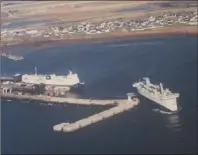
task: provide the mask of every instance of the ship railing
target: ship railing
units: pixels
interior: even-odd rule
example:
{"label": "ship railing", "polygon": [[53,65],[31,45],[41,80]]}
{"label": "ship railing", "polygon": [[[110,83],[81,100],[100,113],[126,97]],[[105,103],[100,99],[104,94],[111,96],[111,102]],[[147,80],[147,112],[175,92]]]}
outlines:
{"label": "ship railing", "polygon": [[168,99],[169,98],[174,98],[179,97],[179,94],[177,93],[169,95],[163,94],[161,94],[161,97],[164,98]]}

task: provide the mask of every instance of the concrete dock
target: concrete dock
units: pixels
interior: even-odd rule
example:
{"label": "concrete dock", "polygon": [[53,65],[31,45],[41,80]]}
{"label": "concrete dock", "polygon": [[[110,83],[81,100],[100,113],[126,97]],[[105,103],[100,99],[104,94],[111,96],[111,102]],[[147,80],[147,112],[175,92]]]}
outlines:
{"label": "concrete dock", "polygon": [[127,102],[126,101],[125,99],[115,100],[96,100],[86,99],[70,98],[57,97],[53,97],[42,95],[23,95],[6,93],[8,94],[1,93],[1,98],[11,99],[24,100],[39,101],[43,102],[60,103],[77,104],[82,105],[115,105],[123,103]]}
{"label": "concrete dock", "polygon": [[123,102],[119,102],[117,106],[112,108],[99,113],[91,116],[87,118],[82,119],[73,123],[63,123],[56,125],[53,127],[54,131],[61,132],[71,132],[75,131],[79,129],[87,126],[98,122],[108,118],[115,115],[123,112],[132,108],[138,104],[139,102],[140,101],[136,98],[134,98],[134,99],[130,101],[128,100],[124,100]]}

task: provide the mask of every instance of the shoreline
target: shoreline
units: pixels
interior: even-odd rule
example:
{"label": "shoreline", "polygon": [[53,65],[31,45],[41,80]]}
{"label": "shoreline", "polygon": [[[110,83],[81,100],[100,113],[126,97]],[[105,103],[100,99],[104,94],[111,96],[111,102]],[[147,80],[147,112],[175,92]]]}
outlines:
{"label": "shoreline", "polygon": [[195,26],[184,26],[182,27],[160,28],[156,29],[143,31],[127,32],[114,32],[107,34],[103,34],[91,36],[82,37],[76,36],[71,38],[51,40],[35,41],[20,42],[13,44],[7,44],[8,47],[12,47],[25,45],[36,46],[41,47],[49,45],[66,44],[86,43],[98,42],[102,42],[106,41],[128,39],[145,37],[149,36],[154,37],[152,36],[170,35],[174,35],[172,34],[179,35],[184,35],[182,34],[191,35],[198,35],[198,28]]}

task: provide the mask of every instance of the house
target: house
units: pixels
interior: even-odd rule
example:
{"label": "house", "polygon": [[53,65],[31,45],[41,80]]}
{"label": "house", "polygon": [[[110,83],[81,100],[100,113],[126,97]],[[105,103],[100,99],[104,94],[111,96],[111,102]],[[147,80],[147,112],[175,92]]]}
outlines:
{"label": "house", "polygon": [[34,34],[35,34],[39,31],[37,30],[27,30],[26,33],[31,35]]}
{"label": "house", "polygon": [[105,29],[104,32],[107,33],[111,31],[109,29]]}
{"label": "house", "polygon": [[155,21],[157,19],[155,17],[151,16],[150,16],[148,20],[151,22]]}
{"label": "house", "polygon": [[190,22],[197,22],[198,20],[197,15],[193,17],[190,19]]}

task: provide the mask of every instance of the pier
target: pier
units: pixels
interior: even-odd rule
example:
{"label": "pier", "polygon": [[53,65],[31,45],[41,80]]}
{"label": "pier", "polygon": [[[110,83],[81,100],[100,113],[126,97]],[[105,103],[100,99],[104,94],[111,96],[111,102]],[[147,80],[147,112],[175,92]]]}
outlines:
{"label": "pier", "polygon": [[5,54],[0,54],[0,56],[4,57],[8,59],[10,59],[16,61],[23,60],[25,58],[22,56],[13,55],[9,54],[11,55]]}
{"label": "pier", "polygon": [[86,99],[72,98],[58,97],[54,97],[43,95],[26,95],[28,94],[23,95],[10,93],[1,93],[1,98],[9,99],[24,100],[38,101],[54,103],[66,103],[70,104],[87,105],[102,105],[100,106],[109,105],[115,105],[123,103],[124,103],[128,100],[123,99],[117,100],[98,100]]}
{"label": "pier", "polygon": [[[111,108],[102,112],[93,115],[87,118],[82,119],[73,123],[69,123],[65,122],[53,126],[53,130],[57,132],[71,132],[75,131],[79,129],[98,122],[106,119],[113,116],[128,110],[132,108],[137,105],[138,105],[139,101],[139,99],[135,98],[134,94],[132,93],[127,93],[128,99],[110,100],[98,100],[73,98],[54,97],[43,95],[38,95],[18,94],[14,94],[10,92],[11,93],[0,93],[1,97],[1,98],[10,99],[25,100],[38,101],[50,103],[57,103],[61,104],[66,103],[70,104],[87,105],[98,105],[102,106],[107,105],[113,105],[115,106]],[[8,91],[10,90],[5,90]]]}
{"label": "pier", "polygon": [[135,106],[138,105],[139,101],[137,98],[133,98],[135,99],[127,100],[123,100],[122,102],[118,102],[118,105],[110,109],[104,111],[97,114],[95,114],[87,118],[82,119],[73,123],[61,123],[54,126],[53,125],[53,130],[57,132],[72,132],[82,128],[98,122],[104,120],[113,116],[121,113],[125,111],[129,110]]}

